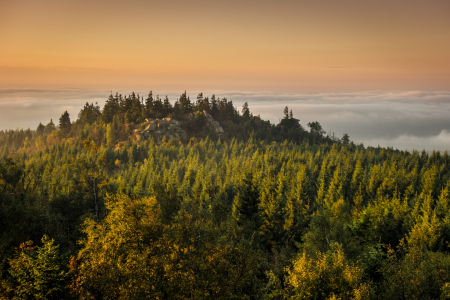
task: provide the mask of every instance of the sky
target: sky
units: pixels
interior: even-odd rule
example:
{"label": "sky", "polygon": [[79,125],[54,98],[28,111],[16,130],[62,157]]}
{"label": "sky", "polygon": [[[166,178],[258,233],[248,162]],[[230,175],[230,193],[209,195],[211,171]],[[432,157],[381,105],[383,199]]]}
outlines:
{"label": "sky", "polygon": [[205,89],[274,90],[284,92],[349,92],[371,90],[447,90],[450,80],[450,0],[382,0],[372,1],[350,0],[285,0],[281,1],[249,0],[208,1],[204,0],[172,0],[160,1],[138,0],[120,1],[114,0],[78,1],[52,0],[0,0],[0,88],[121,88],[126,89],[147,88],[150,84],[156,89]]}
{"label": "sky", "polygon": [[[199,90],[208,93],[219,92],[237,103],[247,102],[263,116],[277,122],[276,112],[287,104],[299,111],[300,119],[315,119],[340,133],[346,131],[367,144],[390,142],[400,146],[416,144],[420,149],[434,145],[450,150],[447,136],[450,131],[450,124],[443,115],[448,112],[450,85],[450,0],[399,0],[393,1],[327,0],[241,1],[171,0],[162,1],[140,0],[119,1],[12,0],[0,0],[0,130],[37,126],[30,123],[59,117],[65,108],[74,114],[87,101],[104,101],[111,91],[125,94],[134,90],[145,94],[149,89],[175,97],[187,89],[193,98]],[[360,120],[361,124],[349,122],[349,116],[354,120]]]}

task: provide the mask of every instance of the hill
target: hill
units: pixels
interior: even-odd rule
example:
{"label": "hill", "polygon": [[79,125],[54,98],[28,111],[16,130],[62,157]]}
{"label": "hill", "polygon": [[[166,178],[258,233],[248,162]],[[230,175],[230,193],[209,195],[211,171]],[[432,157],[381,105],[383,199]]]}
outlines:
{"label": "hill", "polygon": [[3,132],[0,138],[0,254],[1,264],[0,295],[6,299],[212,299],[435,299],[449,296],[450,260],[448,245],[450,238],[450,164],[448,153],[405,152],[382,148],[367,148],[351,143],[347,134],[340,140],[325,136],[319,122],[308,123],[308,133],[286,108],[281,123],[276,125],[252,115],[247,104],[239,114],[231,101],[204,98],[201,94],[193,104],[184,92],[173,106],[150,94],[145,101],[137,95],[110,96],[103,109],[87,103],[73,123],[67,113],[62,114],[57,127],[52,121],[33,130]]}

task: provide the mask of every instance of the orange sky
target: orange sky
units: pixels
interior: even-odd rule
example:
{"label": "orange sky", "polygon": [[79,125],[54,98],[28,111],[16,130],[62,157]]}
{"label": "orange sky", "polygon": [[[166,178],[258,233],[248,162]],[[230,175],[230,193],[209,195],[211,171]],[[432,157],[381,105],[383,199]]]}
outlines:
{"label": "orange sky", "polygon": [[295,92],[309,92],[379,90],[450,90],[450,0],[393,0],[364,1],[358,0],[270,1],[258,0],[198,1],[174,0],[158,1],[12,0],[0,0],[0,88],[104,88],[114,90],[140,88],[188,90],[198,89],[271,90]]}

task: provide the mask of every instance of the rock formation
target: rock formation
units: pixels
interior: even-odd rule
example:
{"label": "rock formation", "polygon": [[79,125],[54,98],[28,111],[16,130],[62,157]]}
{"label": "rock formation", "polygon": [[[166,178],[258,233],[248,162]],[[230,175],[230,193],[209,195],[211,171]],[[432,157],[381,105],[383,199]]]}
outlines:
{"label": "rock formation", "polygon": [[151,136],[155,142],[161,142],[165,136],[169,139],[182,138],[182,139],[187,137],[186,133],[180,126],[182,122],[170,118],[158,119],[154,120],[148,117],[143,125],[144,130],[135,129],[135,136],[138,141],[142,141],[146,140]]}
{"label": "rock formation", "polygon": [[[181,121],[176,120],[172,118],[156,119],[147,118],[143,124],[141,125],[141,129],[135,129],[134,131],[135,137],[139,142],[144,141],[151,137],[153,138],[155,142],[160,143],[165,136],[169,139],[176,139],[174,138],[187,139],[187,134],[181,127]],[[206,122],[206,128],[213,131],[218,137],[224,137],[224,131],[218,122],[214,120],[212,116],[207,112],[203,110],[203,114]],[[186,116],[187,120],[194,118],[192,113]]]}
{"label": "rock formation", "polygon": [[207,126],[214,131],[214,132],[217,136],[221,137],[224,135],[224,131],[223,129],[218,122],[214,120],[212,116],[207,112],[204,109],[203,114],[207,123]]}

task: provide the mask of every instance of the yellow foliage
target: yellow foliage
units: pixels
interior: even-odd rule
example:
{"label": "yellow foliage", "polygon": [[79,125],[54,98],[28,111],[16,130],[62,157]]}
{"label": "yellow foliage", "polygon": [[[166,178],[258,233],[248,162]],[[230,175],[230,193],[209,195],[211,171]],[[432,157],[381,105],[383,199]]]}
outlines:
{"label": "yellow foliage", "polygon": [[[93,220],[87,220],[84,225],[87,238],[80,243],[85,247],[79,252],[78,258],[79,264],[74,271],[76,275],[71,285],[72,291],[82,299],[96,298],[96,295],[103,295],[107,298],[132,299],[145,298],[146,295],[156,299],[160,296],[154,287],[158,282],[158,261],[160,220],[161,214],[155,198],[148,197],[143,199],[133,200],[124,195],[120,195],[109,198],[106,204],[109,213],[103,222],[98,223]],[[71,265],[76,265],[73,261]]]}
{"label": "yellow foliage", "polygon": [[294,261],[293,269],[287,269],[288,274],[286,278],[289,294],[291,294],[293,299],[369,299],[369,287],[362,281],[363,271],[356,265],[352,265],[347,262],[342,249],[340,245],[334,244],[332,246],[333,250],[325,254],[318,252],[314,258],[308,257],[305,251],[301,257]]}

